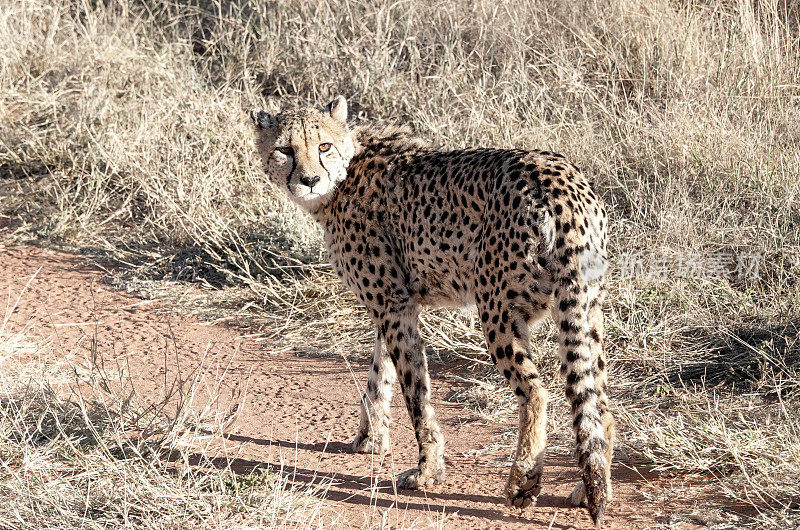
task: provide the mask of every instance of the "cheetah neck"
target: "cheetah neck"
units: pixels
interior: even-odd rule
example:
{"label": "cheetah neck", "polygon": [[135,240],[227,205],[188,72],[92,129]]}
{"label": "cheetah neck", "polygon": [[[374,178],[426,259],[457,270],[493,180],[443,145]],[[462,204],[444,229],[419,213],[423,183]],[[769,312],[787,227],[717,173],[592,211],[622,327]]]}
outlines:
{"label": "cheetah neck", "polygon": [[369,195],[366,190],[384,185],[385,171],[392,160],[405,154],[414,154],[431,148],[426,142],[415,136],[409,128],[392,126],[379,128],[372,126],[358,126],[352,130],[354,142],[354,154],[349,163],[345,180],[339,183],[331,195],[330,199],[310,213],[315,220],[324,226],[336,215],[337,209],[342,208],[344,203],[351,204],[365,199]]}
{"label": "cheetah neck", "polygon": [[417,150],[427,148],[428,144],[423,140],[415,136],[410,128],[403,126],[388,126],[384,127],[360,126],[354,129],[353,134],[355,142],[355,153],[354,158],[360,155],[371,156],[387,156],[393,154],[398,154],[410,150]]}

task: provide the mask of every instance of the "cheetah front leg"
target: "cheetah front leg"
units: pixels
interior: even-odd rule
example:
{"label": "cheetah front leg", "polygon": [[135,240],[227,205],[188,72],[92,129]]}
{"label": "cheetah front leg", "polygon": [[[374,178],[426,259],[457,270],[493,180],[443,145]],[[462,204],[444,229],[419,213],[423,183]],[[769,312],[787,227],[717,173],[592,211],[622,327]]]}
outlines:
{"label": "cheetah front leg", "polygon": [[390,449],[389,425],[390,421],[390,406],[392,395],[392,387],[396,379],[396,370],[387,352],[383,335],[378,328],[376,335],[372,362],[369,373],[366,390],[361,399],[360,424],[357,435],[352,445],[354,452],[384,454]]}
{"label": "cheetah front leg", "polygon": [[419,454],[418,466],[401,473],[397,480],[398,487],[408,489],[418,489],[438,483],[444,478],[443,437],[430,401],[430,381],[424,347],[417,329],[418,308],[410,304],[397,310],[389,309],[384,325],[387,349],[391,360],[395,364],[406,404],[414,429],[418,444]]}

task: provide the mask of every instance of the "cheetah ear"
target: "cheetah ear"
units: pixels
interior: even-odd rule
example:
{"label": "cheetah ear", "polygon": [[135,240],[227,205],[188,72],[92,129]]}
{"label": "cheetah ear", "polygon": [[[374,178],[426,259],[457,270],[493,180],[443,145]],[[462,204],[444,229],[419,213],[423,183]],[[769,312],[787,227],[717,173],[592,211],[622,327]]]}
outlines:
{"label": "cheetah ear", "polygon": [[268,129],[274,126],[275,122],[275,118],[273,115],[269,114],[262,110],[258,109],[254,109],[249,112],[250,118],[253,124],[257,129],[262,130]]}
{"label": "cheetah ear", "polygon": [[347,103],[344,97],[338,94],[328,105],[326,109],[333,119],[345,125],[347,118]]}

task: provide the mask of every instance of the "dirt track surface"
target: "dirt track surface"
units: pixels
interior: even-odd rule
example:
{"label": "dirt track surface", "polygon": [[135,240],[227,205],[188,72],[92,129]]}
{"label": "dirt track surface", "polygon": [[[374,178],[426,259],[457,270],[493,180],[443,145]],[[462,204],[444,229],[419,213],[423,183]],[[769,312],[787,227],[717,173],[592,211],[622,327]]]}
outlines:
{"label": "dirt track surface", "polygon": [[[86,358],[94,340],[105,361],[126,360],[138,391],[157,400],[163,389],[165,373],[188,372],[197,367],[204,355],[206,367],[229,367],[225,379],[227,386],[247,387],[244,406],[223,442],[234,471],[243,472],[267,465],[299,484],[330,484],[325,493],[327,501],[321,517],[328,527],[346,528],[411,525],[425,526],[443,520],[443,528],[593,528],[586,510],[568,507],[563,500],[579,478],[570,455],[551,451],[547,458],[542,492],[537,505],[521,514],[504,507],[502,495],[507,465],[498,461],[506,459],[511,449],[507,444],[498,450],[486,449],[513,421],[489,425],[464,421],[465,407],[443,399],[455,388],[441,376],[445,368],[433,366],[433,402],[444,432],[449,473],[444,483],[424,492],[393,491],[390,478],[415,464],[416,444],[398,391],[393,402],[392,451],[385,460],[348,451],[358,425],[358,399],[368,371],[365,363],[272,352],[269,344],[233,329],[180,318],[153,303],[119,292],[103,283],[101,270],[86,265],[81,257],[30,247],[0,248],[0,287],[12,307],[20,291],[35,274],[11,319],[16,331],[27,325],[26,336],[53,346],[50,350],[74,360]],[[694,503],[687,499],[680,507],[651,500],[659,490],[670,485],[667,479],[614,465],[615,500],[607,512],[606,528],[648,528],[659,525],[670,512],[690,512]]]}

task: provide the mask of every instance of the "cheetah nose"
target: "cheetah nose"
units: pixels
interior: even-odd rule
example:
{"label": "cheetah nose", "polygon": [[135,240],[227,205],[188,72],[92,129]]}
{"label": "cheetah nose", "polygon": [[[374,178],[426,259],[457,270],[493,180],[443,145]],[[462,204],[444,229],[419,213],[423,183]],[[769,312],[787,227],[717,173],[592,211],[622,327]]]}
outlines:
{"label": "cheetah nose", "polygon": [[304,185],[310,187],[308,188],[313,188],[314,185],[319,182],[320,178],[319,176],[307,177],[309,176],[304,176],[300,178],[300,182]]}

